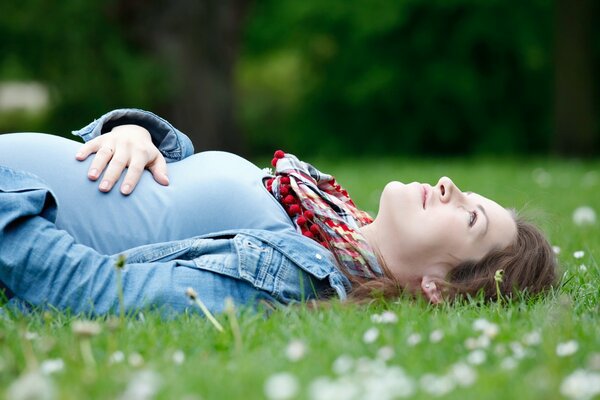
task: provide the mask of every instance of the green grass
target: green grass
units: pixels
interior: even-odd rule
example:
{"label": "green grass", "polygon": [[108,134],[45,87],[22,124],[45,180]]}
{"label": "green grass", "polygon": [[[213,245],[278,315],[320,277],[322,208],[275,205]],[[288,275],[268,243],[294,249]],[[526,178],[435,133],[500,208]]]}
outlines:
{"label": "green grass", "polygon": [[[358,393],[355,398],[384,398],[386,385],[408,381],[399,390],[413,387],[412,398],[433,398],[427,390],[448,390],[442,398],[465,399],[545,399],[564,398],[559,389],[567,377],[579,368],[600,375],[600,267],[600,225],[576,226],[571,218],[575,208],[586,205],[600,211],[600,163],[545,160],[363,160],[341,162],[314,162],[325,171],[334,171],[358,204],[368,210],[376,210],[379,191],[388,180],[436,182],[440,175],[449,175],[460,188],[478,192],[534,218],[548,234],[552,244],[560,247],[559,259],[564,277],[562,288],[539,301],[515,301],[502,307],[471,302],[435,307],[408,298],[386,303],[380,301],[364,306],[352,306],[331,302],[331,306],[311,311],[302,306],[280,309],[268,315],[244,313],[239,317],[242,345],[238,348],[227,316],[217,316],[226,331],[220,334],[210,323],[196,315],[184,315],[166,322],[149,312],[118,327],[117,320],[97,320],[103,331],[90,339],[94,361],[83,361],[80,339],[72,332],[72,323],[81,318],[56,312],[0,317],[0,396],[9,397],[8,388],[41,387],[44,393],[63,399],[104,398],[135,398],[135,384],[163,399],[266,399],[265,384],[271,377],[290,378],[298,384],[297,398],[342,398],[342,394],[370,387],[372,397]],[[495,336],[492,325],[488,346],[472,348],[483,334],[473,327],[477,319],[484,319],[498,328]],[[36,373],[45,360],[60,359],[65,365],[60,371],[48,374]],[[372,322],[371,317],[388,310],[396,314],[398,321],[382,325]],[[303,343],[304,355],[292,362],[285,350],[294,341]],[[578,345],[572,355],[558,356],[557,345],[571,341]],[[456,363],[467,366],[462,378],[447,378]],[[379,334],[372,343],[365,342],[363,334],[375,326]],[[591,378],[574,385],[579,390],[590,388],[595,382]],[[115,352],[121,352],[125,360],[113,362]],[[430,336],[435,330],[442,340],[431,342]],[[586,254],[578,260],[572,254],[580,249]],[[379,361],[384,347],[389,360]],[[539,342],[535,338],[532,332],[539,332]]]}

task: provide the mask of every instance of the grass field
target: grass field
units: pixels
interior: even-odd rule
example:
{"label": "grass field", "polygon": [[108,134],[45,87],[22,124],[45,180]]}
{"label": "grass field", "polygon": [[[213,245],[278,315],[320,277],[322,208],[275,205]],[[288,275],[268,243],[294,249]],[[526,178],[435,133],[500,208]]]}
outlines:
{"label": "grass field", "polygon": [[314,310],[299,306],[274,311],[268,316],[243,312],[235,319],[217,315],[226,332],[220,333],[210,323],[196,315],[184,315],[166,322],[149,312],[126,320],[121,326],[115,318],[96,320],[92,327],[76,328],[82,316],[69,316],[54,311],[26,316],[0,316],[0,395],[12,400],[29,398],[52,399],[120,398],[127,399],[378,399],[407,398],[504,399],[600,398],[600,267],[600,222],[578,225],[572,215],[578,207],[587,206],[600,213],[600,162],[533,160],[364,160],[341,162],[315,162],[323,171],[333,171],[362,208],[376,212],[379,191],[388,180],[436,182],[440,175],[449,175],[461,189],[476,191],[530,216],[544,228],[557,251],[563,274],[563,285],[540,302],[515,301],[506,305],[480,305],[475,301],[435,307],[408,298],[386,303],[381,300],[365,306],[350,306],[332,302],[330,307]]}

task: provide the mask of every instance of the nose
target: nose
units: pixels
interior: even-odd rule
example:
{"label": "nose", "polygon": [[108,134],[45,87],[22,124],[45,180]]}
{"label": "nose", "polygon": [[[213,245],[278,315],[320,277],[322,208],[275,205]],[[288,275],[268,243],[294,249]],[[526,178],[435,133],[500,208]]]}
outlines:
{"label": "nose", "polygon": [[444,176],[440,178],[436,186],[439,192],[440,196],[440,201],[443,203],[447,203],[452,200],[452,198],[461,193],[458,188],[450,178]]}

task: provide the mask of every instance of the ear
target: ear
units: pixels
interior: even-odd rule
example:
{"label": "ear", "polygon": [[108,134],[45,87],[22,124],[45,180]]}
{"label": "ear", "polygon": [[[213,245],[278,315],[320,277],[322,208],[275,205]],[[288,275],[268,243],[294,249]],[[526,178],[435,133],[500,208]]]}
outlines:
{"label": "ear", "polygon": [[436,283],[439,279],[436,277],[427,275],[422,277],[421,284],[421,288],[422,292],[427,299],[433,304],[439,304],[443,302],[442,294],[440,289]]}

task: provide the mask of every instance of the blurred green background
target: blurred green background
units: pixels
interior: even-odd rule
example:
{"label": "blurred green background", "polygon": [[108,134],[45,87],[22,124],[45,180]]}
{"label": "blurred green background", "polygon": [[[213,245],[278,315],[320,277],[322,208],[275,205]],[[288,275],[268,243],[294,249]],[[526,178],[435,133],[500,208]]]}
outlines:
{"label": "blurred green background", "polygon": [[114,107],[137,107],[155,111],[192,137],[197,151],[216,148],[239,152],[247,156],[266,155],[276,148],[307,155],[535,155],[597,156],[600,150],[599,94],[600,30],[593,25],[600,13],[600,2],[555,0],[434,0],[430,1],[402,0],[181,0],[148,2],[140,0],[25,0],[0,4],[0,132],[41,131],[65,136]]}

